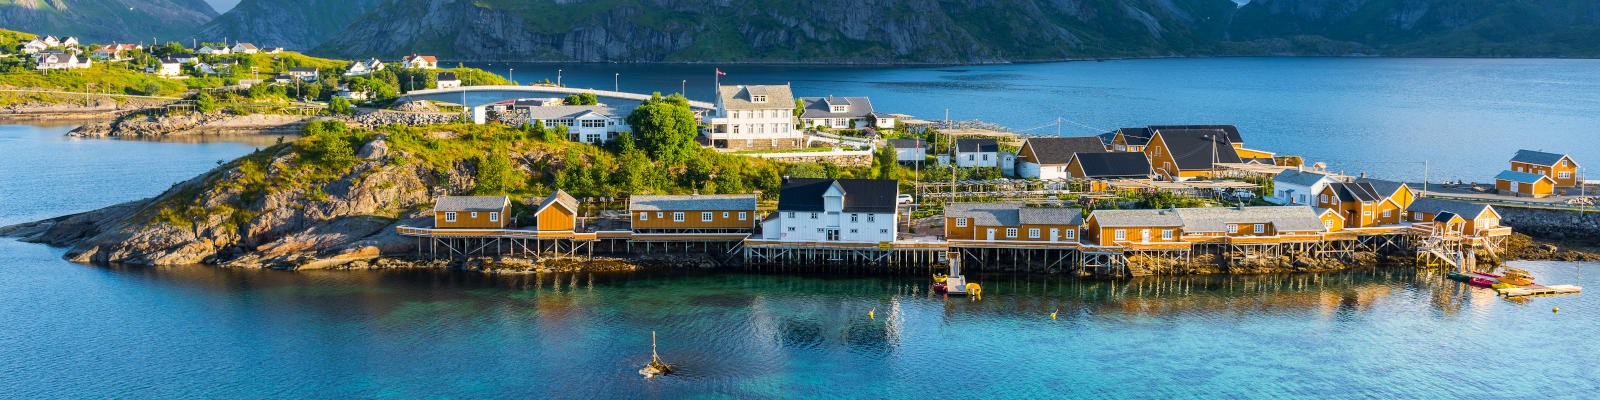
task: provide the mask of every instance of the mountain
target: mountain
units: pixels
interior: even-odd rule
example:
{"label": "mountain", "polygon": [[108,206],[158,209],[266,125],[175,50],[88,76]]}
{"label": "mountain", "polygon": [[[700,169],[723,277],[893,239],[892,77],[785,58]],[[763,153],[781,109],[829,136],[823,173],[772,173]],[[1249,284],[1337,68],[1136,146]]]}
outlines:
{"label": "mountain", "polygon": [[194,35],[207,41],[235,40],[249,42],[262,46],[280,46],[293,51],[303,51],[313,48],[329,37],[343,31],[358,18],[382,4],[384,0],[243,0],[233,8],[200,28]]}
{"label": "mountain", "polygon": [[318,46],[313,53],[344,57],[393,56],[415,52],[439,55],[447,59],[516,61],[532,60],[644,62],[759,61],[802,62],[908,62],[941,63],[1020,61],[1116,56],[1163,56],[1199,53],[1226,29],[1224,22],[1237,6],[1230,0],[759,0],[732,2],[724,0],[397,0],[362,17],[342,33]]}
{"label": "mountain", "polygon": [[1293,37],[1329,43],[1344,43],[1367,47],[1376,54],[1399,56],[1538,57],[1592,57],[1600,55],[1600,2],[1589,0],[1255,0],[1239,8],[1227,31],[1229,40],[1240,41],[1272,40]]}
{"label": "mountain", "polygon": [[76,36],[86,44],[96,42],[135,42],[155,40],[164,41],[186,39],[193,28],[217,16],[216,12],[203,0],[0,0],[0,27],[43,35]]}

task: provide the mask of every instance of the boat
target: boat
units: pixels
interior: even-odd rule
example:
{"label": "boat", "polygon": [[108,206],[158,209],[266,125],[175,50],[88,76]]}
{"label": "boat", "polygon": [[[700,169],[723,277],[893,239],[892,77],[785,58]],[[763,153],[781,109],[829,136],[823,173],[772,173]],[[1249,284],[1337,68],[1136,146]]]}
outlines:
{"label": "boat", "polygon": [[933,283],[933,289],[935,293],[945,293],[947,290],[947,285],[944,283]]}
{"label": "boat", "polygon": [[1490,287],[1496,282],[1486,278],[1476,277],[1470,279],[1467,283],[1470,285],[1480,287]]}
{"label": "boat", "polygon": [[1463,274],[1453,271],[1447,273],[1447,278],[1453,280],[1457,281],[1466,282],[1475,277],[1469,275]]}
{"label": "boat", "polygon": [[1473,274],[1486,277],[1494,278],[1498,278],[1503,277],[1501,276],[1503,275],[1486,272],[1472,272]]}
{"label": "boat", "polygon": [[1500,282],[1512,284],[1520,286],[1529,286],[1534,284],[1534,282],[1530,277],[1520,276],[1508,276],[1510,275],[1499,278]]}
{"label": "boat", "polygon": [[934,274],[933,277],[933,281],[936,283],[944,283],[947,281],[948,277],[944,275]]}

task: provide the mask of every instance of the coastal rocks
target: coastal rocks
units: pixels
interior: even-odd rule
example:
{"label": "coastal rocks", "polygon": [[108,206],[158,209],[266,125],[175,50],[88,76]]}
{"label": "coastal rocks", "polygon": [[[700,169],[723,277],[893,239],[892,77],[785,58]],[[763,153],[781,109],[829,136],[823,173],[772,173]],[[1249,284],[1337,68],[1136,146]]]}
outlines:
{"label": "coastal rocks", "polygon": [[37,99],[11,103],[0,108],[0,120],[11,119],[94,119],[113,118],[134,111],[151,107],[159,107],[169,104],[172,100],[97,96],[86,97],[73,95],[30,94]]}
{"label": "coastal rocks", "polygon": [[87,124],[71,131],[67,135],[78,137],[105,137],[148,138],[178,135],[201,134],[283,134],[297,133],[314,117],[297,115],[261,114],[235,115],[224,110],[210,113],[192,113],[173,115],[134,115],[107,122]]}
{"label": "coastal rocks", "polygon": [[1514,207],[1495,207],[1495,211],[1501,215],[1501,224],[1512,227],[1516,232],[1526,234],[1534,238],[1558,241],[1577,241],[1590,243],[1600,246],[1600,213]]}
{"label": "coastal rocks", "polygon": [[395,124],[414,126],[440,124],[456,122],[462,120],[462,115],[458,113],[378,111],[359,115],[345,119],[350,126],[370,129],[386,125]]}

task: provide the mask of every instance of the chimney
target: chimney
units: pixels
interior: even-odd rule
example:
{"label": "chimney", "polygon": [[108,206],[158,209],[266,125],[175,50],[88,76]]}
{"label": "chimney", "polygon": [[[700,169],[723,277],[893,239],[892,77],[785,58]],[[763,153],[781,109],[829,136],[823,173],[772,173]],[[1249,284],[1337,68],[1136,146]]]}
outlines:
{"label": "chimney", "polygon": [[1365,172],[1361,172],[1359,175],[1360,178],[1366,178],[1366,174]]}

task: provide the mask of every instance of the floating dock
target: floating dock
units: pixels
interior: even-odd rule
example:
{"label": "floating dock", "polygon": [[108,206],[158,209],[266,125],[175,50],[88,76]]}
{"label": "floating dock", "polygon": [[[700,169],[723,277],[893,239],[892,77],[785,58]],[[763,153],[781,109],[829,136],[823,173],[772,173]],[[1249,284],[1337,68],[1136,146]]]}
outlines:
{"label": "floating dock", "polygon": [[1502,296],[1509,297],[1521,297],[1534,296],[1555,295],[1576,294],[1581,292],[1581,287],[1573,285],[1556,285],[1550,286],[1534,285],[1524,287],[1496,289]]}

